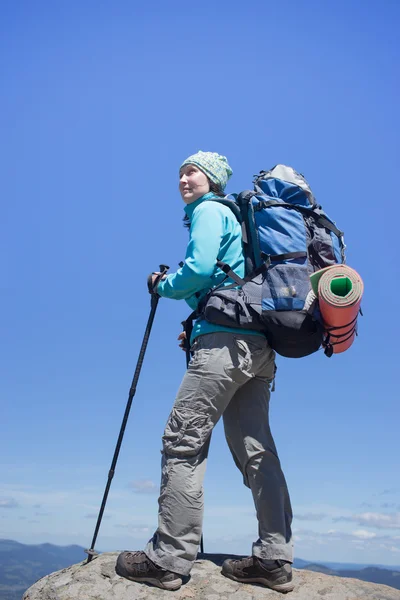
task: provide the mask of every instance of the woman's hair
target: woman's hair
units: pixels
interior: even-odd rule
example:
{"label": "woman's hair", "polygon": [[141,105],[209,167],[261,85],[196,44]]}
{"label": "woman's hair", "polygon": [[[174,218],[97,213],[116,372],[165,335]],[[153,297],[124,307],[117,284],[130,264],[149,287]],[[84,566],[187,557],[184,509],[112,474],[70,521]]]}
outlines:
{"label": "woman's hair", "polygon": [[[210,191],[219,197],[225,197],[224,191],[222,189],[220,185],[212,181],[207,177],[209,183]],[[183,221],[184,227],[189,228],[190,228],[190,220],[186,212]]]}
{"label": "woman's hair", "polygon": [[221,197],[225,197],[224,191],[222,189],[220,185],[212,181],[208,178],[208,179],[210,186],[210,192],[212,192],[217,196]]}

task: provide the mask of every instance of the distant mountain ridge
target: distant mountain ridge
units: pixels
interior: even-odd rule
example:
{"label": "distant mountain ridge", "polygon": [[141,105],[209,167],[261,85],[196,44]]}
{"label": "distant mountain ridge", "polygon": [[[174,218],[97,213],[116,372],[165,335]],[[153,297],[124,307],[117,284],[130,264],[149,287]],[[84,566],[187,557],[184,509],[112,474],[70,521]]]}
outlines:
{"label": "distant mountain ridge", "polygon": [[354,578],[373,583],[384,584],[396,589],[400,589],[400,567],[396,566],[392,567],[379,565],[362,564],[352,563],[333,563],[329,562],[321,563],[313,561],[308,562],[302,559],[295,559],[293,567],[297,568],[304,569],[336,576]]}
{"label": "distant mountain ridge", "polygon": [[76,545],[62,547],[50,544],[26,545],[15,541],[0,539],[0,600],[20,600],[24,591],[40,578],[53,572],[82,561],[85,557],[84,549]]}
{"label": "distant mountain ridge", "polygon": [[323,565],[331,569],[336,570],[361,570],[367,568],[374,567],[387,570],[394,571],[400,571],[400,565],[395,566],[372,563],[348,563],[336,562],[312,560],[307,560],[298,558],[294,558],[294,568],[305,568],[306,565],[314,564],[317,565]]}
{"label": "distant mountain ridge", "polygon": [[353,578],[372,583],[383,584],[400,590],[400,571],[396,570],[391,571],[387,569],[376,567],[368,567],[358,570],[345,569],[339,570],[335,570],[326,566],[314,563],[313,565],[312,563],[305,566],[303,569],[340,577]]}
{"label": "distant mountain ridge", "polygon": [[[58,546],[50,544],[28,545],[11,540],[0,539],[0,600],[21,600],[22,594],[37,580],[49,574],[85,560],[86,556],[84,548],[77,545],[63,546]],[[385,567],[373,565],[364,565],[340,563],[321,563],[313,561],[306,561],[302,559],[295,559],[294,567],[342,577],[351,577],[374,583],[384,584],[400,590],[400,567]]]}

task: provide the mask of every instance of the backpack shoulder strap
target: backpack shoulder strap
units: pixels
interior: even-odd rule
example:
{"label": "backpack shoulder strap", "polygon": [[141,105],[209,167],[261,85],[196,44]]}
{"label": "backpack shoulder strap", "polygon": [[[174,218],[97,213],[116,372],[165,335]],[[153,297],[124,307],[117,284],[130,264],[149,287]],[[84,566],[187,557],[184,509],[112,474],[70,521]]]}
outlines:
{"label": "backpack shoulder strap", "polygon": [[231,200],[227,197],[221,198],[223,197],[215,197],[205,200],[207,201],[211,201],[216,202],[225,206],[229,208],[233,213],[236,218],[240,224],[242,223],[242,219],[241,215],[240,210],[235,200]]}
{"label": "backpack shoulder strap", "polygon": [[245,263],[245,270],[247,274],[253,274],[256,268],[263,267],[264,260],[262,259],[258,241],[258,237],[254,220],[254,214],[251,201],[252,197],[257,195],[255,191],[250,190],[246,190],[238,194],[229,194],[234,197],[232,201],[229,197],[221,198],[217,197],[211,198],[208,200],[218,202],[230,208],[241,226],[242,232],[242,239]]}
{"label": "backpack shoulder strap", "polygon": [[[242,240],[245,262],[245,270],[247,274],[254,270],[255,263],[253,253],[249,241],[251,237],[248,227],[248,219],[247,210],[240,201],[241,194],[229,194],[235,198],[232,200],[227,197],[223,198],[217,197],[211,198],[206,201],[212,201],[217,202],[226,206],[232,211],[239,224],[241,225]],[[245,204],[247,207],[247,202]]]}

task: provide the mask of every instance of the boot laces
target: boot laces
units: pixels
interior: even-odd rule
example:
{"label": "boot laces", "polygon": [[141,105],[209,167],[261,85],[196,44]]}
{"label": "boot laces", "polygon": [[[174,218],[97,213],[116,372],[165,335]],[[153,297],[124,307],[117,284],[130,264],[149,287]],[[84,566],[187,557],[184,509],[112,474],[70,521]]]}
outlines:
{"label": "boot laces", "polygon": [[150,562],[146,554],[142,551],[133,551],[131,552],[127,552],[126,557],[127,562],[135,562],[136,564],[135,558],[141,557],[143,563],[148,562],[150,565]]}

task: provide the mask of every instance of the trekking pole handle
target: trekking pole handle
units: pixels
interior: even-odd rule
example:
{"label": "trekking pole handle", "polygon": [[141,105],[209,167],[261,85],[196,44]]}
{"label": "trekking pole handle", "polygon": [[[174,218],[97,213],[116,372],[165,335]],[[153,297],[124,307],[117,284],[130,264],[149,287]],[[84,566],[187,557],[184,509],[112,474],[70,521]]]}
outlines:
{"label": "trekking pole handle", "polygon": [[147,283],[148,287],[149,293],[153,295],[157,295],[156,289],[158,284],[163,277],[166,274],[170,267],[168,265],[162,264],[159,267],[159,276],[158,274],[153,284],[153,277],[154,273],[150,274],[148,277]]}

